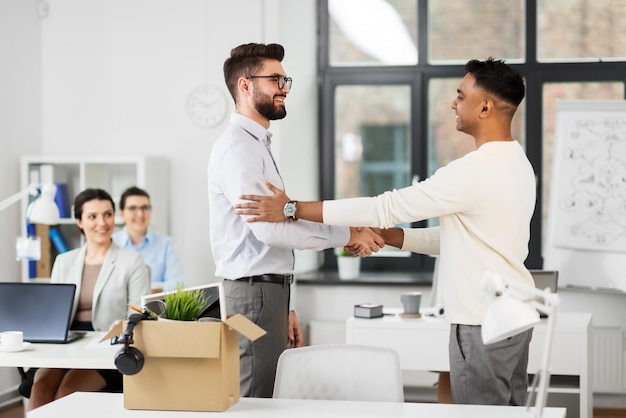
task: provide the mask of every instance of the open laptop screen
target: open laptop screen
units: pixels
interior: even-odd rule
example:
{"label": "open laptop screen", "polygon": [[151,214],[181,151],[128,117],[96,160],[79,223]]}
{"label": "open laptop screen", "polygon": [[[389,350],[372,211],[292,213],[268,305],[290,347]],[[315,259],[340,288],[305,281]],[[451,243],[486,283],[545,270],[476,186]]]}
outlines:
{"label": "open laptop screen", "polygon": [[14,330],[23,332],[24,341],[50,343],[61,343],[68,342],[68,337],[76,284],[33,283],[11,282],[0,282],[0,331]]}

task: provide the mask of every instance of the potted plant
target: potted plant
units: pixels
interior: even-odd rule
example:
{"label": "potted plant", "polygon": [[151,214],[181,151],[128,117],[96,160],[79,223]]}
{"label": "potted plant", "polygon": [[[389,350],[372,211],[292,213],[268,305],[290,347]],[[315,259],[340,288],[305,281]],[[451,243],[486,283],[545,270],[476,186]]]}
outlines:
{"label": "potted plant", "polygon": [[337,262],[339,278],[346,280],[354,279],[359,277],[360,269],[361,258],[359,257],[353,256],[343,248],[337,250]]}
{"label": "potted plant", "polygon": [[165,318],[170,320],[193,321],[197,320],[207,305],[207,299],[205,294],[201,289],[191,290],[184,290],[178,284],[176,290],[177,291],[165,294]]}

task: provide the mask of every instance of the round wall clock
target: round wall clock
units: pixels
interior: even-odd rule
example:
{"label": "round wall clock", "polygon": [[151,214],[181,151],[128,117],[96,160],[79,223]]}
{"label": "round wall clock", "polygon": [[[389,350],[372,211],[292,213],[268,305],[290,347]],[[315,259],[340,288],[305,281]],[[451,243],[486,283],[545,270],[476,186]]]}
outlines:
{"label": "round wall clock", "polygon": [[195,124],[203,128],[209,128],[218,125],[224,118],[228,110],[226,97],[218,87],[210,85],[201,85],[192,90],[187,99],[186,107],[188,115]]}

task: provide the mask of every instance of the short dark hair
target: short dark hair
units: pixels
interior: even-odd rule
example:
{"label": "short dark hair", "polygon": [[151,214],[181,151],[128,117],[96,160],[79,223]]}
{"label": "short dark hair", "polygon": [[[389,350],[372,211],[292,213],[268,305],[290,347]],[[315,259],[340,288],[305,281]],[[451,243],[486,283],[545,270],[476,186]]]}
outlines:
{"label": "short dark hair", "polygon": [[110,194],[106,191],[102,189],[96,188],[87,188],[81,192],[77,195],[74,201],[74,218],[78,220],[82,219],[83,209],[84,204],[89,201],[96,200],[105,200],[110,202],[112,206],[114,213],[115,211],[115,204]]}
{"label": "short dark hair", "polygon": [[275,60],[282,62],[284,55],[284,49],[282,45],[273,43],[269,44],[248,43],[240,45],[232,49],[229,58],[224,62],[223,69],[226,85],[236,104],[237,100],[237,82],[240,77],[248,77],[252,75],[262,67],[264,59]]}
{"label": "short dark hair", "polygon": [[477,86],[494,95],[517,108],[525,96],[525,88],[523,79],[520,73],[508,65],[502,60],[497,60],[491,57],[484,61],[474,60],[469,60],[465,66],[466,72],[473,75]]}
{"label": "short dark hair", "polygon": [[132,186],[128,188],[122,193],[120,200],[120,210],[124,210],[126,201],[127,198],[133,196],[142,196],[147,198],[150,199],[150,197],[148,193],[144,190],[136,186]]}

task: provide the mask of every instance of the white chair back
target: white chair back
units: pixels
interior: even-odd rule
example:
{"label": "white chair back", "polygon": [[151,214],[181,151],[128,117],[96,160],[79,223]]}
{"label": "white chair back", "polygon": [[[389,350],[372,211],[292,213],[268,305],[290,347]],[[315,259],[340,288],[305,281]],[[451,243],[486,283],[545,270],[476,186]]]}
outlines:
{"label": "white chair back", "polygon": [[280,356],[278,363],[273,398],[371,401],[404,402],[401,370],[397,353],[392,349],[370,346],[343,344],[327,344],[285,350]]}

